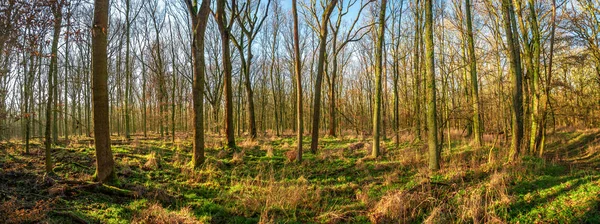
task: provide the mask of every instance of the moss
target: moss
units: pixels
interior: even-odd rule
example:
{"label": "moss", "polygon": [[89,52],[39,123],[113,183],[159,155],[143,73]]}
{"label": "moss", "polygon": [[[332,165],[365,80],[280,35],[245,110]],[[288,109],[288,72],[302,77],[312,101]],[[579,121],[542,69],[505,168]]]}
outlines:
{"label": "moss", "polygon": [[[119,183],[112,185],[137,195],[133,197],[113,195],[91,190],[73,190],[60,197],[55,207],[71,209],[74,214],[91,222],[112,223],[129,223],[152,205],[159,205],[165,213],[178,214],[187,208],[197,222],[236,223],[254,223],[264,221],[280,223],[307,223],[322,222],[369,223],[377,205],[385,203],[386,197],[400,191],[414,203],[411,211],[416,216],[406,220],[421,222],[440,210],[452,222],[473,222],[472,215],[482,213],[480,221],[490,221],[496,218],[502,221],[528,223],[542,222],[595,223],[599,221],[600,172],[587,164],[583,166],[567,162],[580,157],[587,145],[598,134],[592,133],[558,133],[567,140],[562,144],[549,144],[548,155],[560,151],[565,158],[559,162],[525,155],[520,163],[505,165],[500,162],[487,164],[488,147],[474,149],[458,139],[443,150],[443,170],[431,176],[426,168],[426,154],[422,153],[420,143],[401,142],[397,150],[392,140],[382,141],[386,152],[380,158],[367,158],[369,147],[358,147],[361,141],[355,138],[322,137],[317,155],[305,150],[303,164],[287,162],[284,153],[294,148],[296,137],[275,137],[247,143],[231,151],[217,147],[206,148],[206,160],[197,170],[185,165],[191,160],[191,143],[185,139],[174,144],[153,140],[139,140],[135,144],[113,146]],[[24,189],[42,186],[43,181],[43,158],[21,155],[18,148],[0,157],[4,172],[0,173],[0,187],[29,200],[40,200]],[[85,182],[93,179],[94,149],[86,146],[73,144],[55,152],[56,167],[54,171],[59,178]],[[70,222],[68,217],[51,214],[47,217],[49,223]],[[57,192],[70,185],[43,185]],[[267,157],[266,145],[271,148],[274,156]],[[238,162],[232,162],[234,154],[243,155]],[[155,158],[156,164],[152,163],[144,169],[144,164]],[[310,137],[304,137],[304,145],[309,146]],[[38,194],[49,189],[36,189]],[[506,149],[498,148],[498,155]]]}

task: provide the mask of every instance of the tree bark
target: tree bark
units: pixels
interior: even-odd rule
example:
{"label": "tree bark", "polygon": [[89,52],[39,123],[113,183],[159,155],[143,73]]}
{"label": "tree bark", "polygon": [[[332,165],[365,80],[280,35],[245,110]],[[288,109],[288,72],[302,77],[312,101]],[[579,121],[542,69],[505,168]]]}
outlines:
{"label": "tree bark", "polygon": [[511,109],[512,115],[512,129],[511,146],[509,154],[509,162],[513,162],[516,161],[520,154],[521,146],[523,135],[523,111],[522,78],[520,52],[516,34],[516,24],[513,6],[511,0],[502,0],[502,7],[504,22],[504,28],[506,33],[507,45],[512,77],[511,83],[513,88],[512,93],[512,105]]}
{"label": "tree bark", "polygon": [[303,105],[302,93],[301,70],[301,58],[299,44],[299,37],[297,5],[297,0],[292,0],[292,8],[294,27],[293,26],[294,52],[294,69],[296,77],[296,99],[297,107],[296,105],[297,115],[297,158],[299,163],[301,163],[302,159],[303,121],[303,115],[302,111]]}
{"label": "tree bark", "polygon": [[471,91],[473,115],[472,114],[473,124],[473,142],[476,147],[482,147],[482,123],[480,113],[479,91],[478,86],[477,65],[475,53],[474,40],[471,10],[471,0],[465,0],[466,23],[467,29],[467,37],[470,67]]}
{"label": "tree bark", "polygon": [[224,69],[224,80],[225,102],[225,129],[227,141],[228,148],[235,148],[235,142],[233,122],[233,109],[232,86],[232,70],[230,50],[230,34],[231,22],[228,23],[225,12],[225,0],[217,0],[217,9],[215,15],[216,20],[221,38],[223,63]]}
{"label": "tree bark", "polygon": [[[54,28],[53,39],[51,49],[51,56],[49,68],[48,79],[48,96],[46,112],[45,154],[45,163],[46,173],[51,173],[53,168],[53,164],[51,156],[51,145],[57,139],[51,139],[51,135],[52,131],[56,132],[58,130],[54,129],[56,126],[56,115],[53,116],[52,110],[53,112],[57,108],[53,106],[55,105],[53,102],[55,96],[57,96],[55,89],[56,89],[56,77],[57,73],[58,43],[60,37],[60,33],[62,18],[62,4],[55,2],[51,5],[52,12],[54,16]],[[53,130],[50,128],[54,126]]]}
{"label": "tree bark", "polygon": [[440,159],[440,151],[438,146],[437,131],[436,97],[435,71],[434,60],[433,31],[433,23],[432,0],[425,0],[425,40],[426,54],[427,102],[427,115],[428,137],[429,161],[429,169],[436,172],[440,167],[439,161]]}
{"label": "tree bark", "polygon": [[193,27],[192,28],[193,37],[192,44],[193,71],[194,75],[193,82],[193,114],[194,131],[193,154],[192,163],[195,168],[199,167],[205,160],[204,151],[204,125],[203,112],[204,106],[203,102],[205,70],[204,44],[204,40],[210,8],[210,0],[203,0],[198,11],[197,0],[188,0],[187,3]]}
{"label": "tree bark", "polygon": [[317,67],[317,71],[315,83],[315,89],[313,105],[314,110],[313,115],[312,127],[312,131],[311,152],[315,153],[317,152],[319,133],[319,124],[321,116],[320,117],[321,97],[322,81],[324,73],[324,67],[326,48],[328,30],[329,18],[338,0],[333,0],[329,2],[322,14],[320,27],[319,34],[319,51]]}
{"label": "tree bark", "polygon": [[383,46],[385,31],[385,24],[386,8],[387,0],[382,0],[380,9],[378,22],[379,28],[377,31],[377,36],[375,54],[375,81],[376,87],[375,102],[373,116],[373,144],[371,154],[372,157],[378,157],[380,153],[380,130],[381,120],[382,92],[382,81],[383,59]]}
{"label": "tree bark", "polygon": [[113,180],[116,176],[114,169],[114,162],[110,142],[110,135],[108,109],[109,109],[108,98],[108,93],[107,48],[108,16],[109,4],[109,0],[95,0],[94,7],[94,17],[92,31],[92,88],[94,127],[94,142],[96,149],[96,166],[95,180],[101,182],[105,182]]}

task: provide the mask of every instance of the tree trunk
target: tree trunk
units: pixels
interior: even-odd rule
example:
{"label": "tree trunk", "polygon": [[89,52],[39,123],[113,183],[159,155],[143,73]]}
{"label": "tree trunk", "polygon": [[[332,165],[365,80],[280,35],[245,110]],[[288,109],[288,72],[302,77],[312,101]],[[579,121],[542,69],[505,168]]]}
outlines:
{"label": "tree trunk", "polygon": [[512,129],[511,146],[509,154],[509,161],[512,162],[516,161],[520,154],[521,146],[523,135],[523,107],[522,84],[522,77],[520,52],[516,34],[516,24],[513,6],[511,0],[502,0],[502,7],[504,22],[504,27],[506,34],[507,46],[509,53],[509,58],[511,69],[512,79],[511,83],[513,88],[512,93],[512,105],[511,109],[512,115]]}
{"label": "tree trunk", "polygon": [[472,114],[473,124],[473,142],[476,147],[482,147],[482,125],[480,113],[478,82],[477,71],[477,64],[476,60],[474,42],[471,11],[471,4],[470,0],[465,0],[466,23],[467,29],[467,37],[470,66],[471,91],[473,115]]}
{"label": "tree trunk", "polygon": [[321,97],[322,81],[324,73],[324,67],[326,48],[328,28],[329,22],[329,18],[338,1],[336,0],[332,0],[327,6],[322,15],[321,19],[319,39],[319,51],[317,67],[317,71],[315,85],[314,102],[313,100],[314,108],[312,126],[312,133],[311,152],[315,153],[317,152],[319,133],[319,124],[321,116],[320,117]]}
{"label": "tree trunk", "polygon": [[94,9],[94,19],[92,31],[92,84],[94,127],[94,141],[96,149],[96,166],[95,180],[101,182],[112,181],[116,176],[114,169],[114,162],[111,149],[108,111],[109,107],[108,100],[108,94],[107,47],[108,17],[109,4],[109,0],[95,0]]}
{"label": "tree trunk", "polygon": [[194,131],[193,154],[192,163],[195,168],[199,167],[205,160],[204,151],[204,134],[203,103],[205,68],[204,45],[204,40],[210,8],[210,0],[203,0],[198,11],[197,8],[197,0],[192,0],[193,4],[190,0],[187,1],[191,19],[193,26],[192,31],[193,35],[192,46],[193,68],[194,77],[193,80],[193,115]]}
{"label": "tree trunk", "polygon": [[[53,109],[57,109],[52,105],[56,105],[53,102],[55,96],[57,96],[55,89],[56,89],[56,77],[57,73],[58,43],[60,37],[60,33],[62,18],[62,5],[56,1],[51,7],[54,18],[54,28],[53,39],[51,49],[52,52],[50,61],[48,77],[48,96],[46,112],[45,154],[45,163],[46,173],[51,173],[53,168],[53,164],[51,156],[51,146],[55,139],[51,139],[51,127],[56,128],[56,122],[52,122],[56,120],[56,115],[52,113]],[[58,130],[54,129],[53,131],[55,132]]]}
{"label": "tree trunk", "polygon": [[530,142],[529,149],[532,152],[536,152],[539,148],[539,139],[537,138],[539,129],[539,123],[540,115],[539,108],[540,88],[539,84],[540,80],[540,66],[541,40],[540,33],[537,20],[537,16],[535,8],[535,3],[533,0],[529,0],[529,6],[530,27],[532,34],[531,50],[532,62],[532,66],[533,68],[531,80],[530,79],[532,90],[532,102],[531,118]]}
{"label": "tree trunk", "polygon": [[371,154],[372,157],[378,157],[380,153],[380,135],[382,95],[382,81],[383,59],[383,46],[385,31],[385,22],[386,8],[387,0],[382,0],[379,15],[377,35],[375,54],[375,82],[376,86],[375,101],[373,116],[373,144]]}
{"label": "tree trunk", "polygon": [[225,11],[225,0],[218,0],[217,3],[217,9],[215,15],[219,31],[221,38],[223,63],[224,69],[225,110],[225,128],[227,139],[227,144],[229,148],[235,148],[235,142],[233,122],[233,110],[232,87],[232,70],[230,50],[230,25],[225,23],[229,21],[227,21]]}
{"label": "tree trunk", "polygon": [[420,38],[421,34],[420,29],[421,25],[420,24],[421,19],[420,12],[420,0],[416,0],[415,9],[415,28],[416,26],[414,37],[414,52],[413,59],[414,75],[413,73],[415,85],[414,96],[414,104],[415,110],[414,108],[413,118],[415,123],[414,130],[416,139],[420,141],[421,139],[421,110],[420,106],[421,102],[419,102],[420,88],[421,83],[420,76],[421,76],[419,67],[420,63],[419,58],[420,60],[420,48],[421,42]]}
{"label": "tree trunk", "polygon": [[438,147],[437,131],[436,101],[435,71],[434,58],[433,33],[433,23],[432,0],[425,0],[425,40],[426,54],[427,102],[427,115],[428,137],[429,159],[429,169],[436,172],[440,167],[439,161],[440,159],[440,151]]}
{"label": "tree trunk", "polygon": [[125,67],[126,72],[125,91],[124,107],[125,123],[125,136],[128,141],[131,138],[130,133],[130,115],[129,106],[131,87],[131,78],[132,74],[130,66],[130,29],[131,25],[130,16],[130,0],[126,0],[125,5],[126,3],[126,16],[125,20],[126,24],[125,31],[126,44]]}
{"label": "tree trunk", "polygon": [[294,52],[294,64],[296,79],[296,99],[297,107],[296,105],[297,115],[297,158],[299,163],[301,163],[302,159],[303,121],[303,115],[302,111],[303,103],[302,95],[301,68],[301,63],[299,43],[299,36],[297,8],[297,0],[292,0],[292,8],[294,27],[293,26]]}

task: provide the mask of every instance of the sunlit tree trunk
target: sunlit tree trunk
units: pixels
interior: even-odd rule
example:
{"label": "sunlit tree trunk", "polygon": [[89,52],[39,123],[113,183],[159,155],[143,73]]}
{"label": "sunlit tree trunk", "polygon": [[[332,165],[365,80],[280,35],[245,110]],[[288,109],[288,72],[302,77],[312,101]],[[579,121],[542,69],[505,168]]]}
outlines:
{"label": "sunlit tree trunk", "polygon": [[413,64],[414,88],[414,108],[415,106],[413,117],[415,123],[414,130],[416,139],[421,140],[421,111],[419,99],[421,82],[420,75],[420,47],[421,43],[420,20],[420,0],[416,0],[414,7],[415,24],[414,39],[414,43],[413,50],[414,48],[413,60]]}
{"label": "sunlit tree trunk", "polygon": [[429,169],[436,172],[440,167],[439,161],[440,157],[440,151],[438,145],[437,132],[436,99],[435,69],[434,62],[433,30],[433,23],[432,0],[425,0],[425,37],[426,57],[427,99],[427,115],[428,137],[429,159]]}
{"label": "sunlit tree trunk", "polygon": [[229,148],[235,148],[235,142],[233,122],[233,109],[232,86],[232,70],[230,50],[230,31],[231,25],[233,20],[229,21],[227,20],[225,12],[225,0],[217,0],[217,9],[215,15],[219,31],[221,37],[222,51],[222,57],[224,69],[224,81],[225,103],[225,133],[226,131],[227,144]]}
{"label": "sunlit tree trunk", "polygon": [[314,112],[313,110],[312,131],[311,152],[316,153],[317,151],[319,135],[319,123],[321,118],[321,114],[320,110],[321,106],[321,98],[322,80],[325,72],[324,71],[325,58],[327,39],[329,20],[329,18],[338,0],[331,0],[327,5],[321,17],[321,21],[319,32],[319,47],[317,67],[317,71],[315,83],[315,88],[313,106]]}
{"label": "sunlit tree trunk", "polygon": [[130,14],[131,0],[125,0],[125,24],[126,22],[125,29],[126,46],[125,53],[125,71],[126,75],[125,86],[124,112],[125,120],[125,136],[128,141],[131,137],[130,132],[130,116],[129,105],[131,90],[131,77],[132,75],[130,61],[130,55],[131,39],[130,35],[131,25],[132,22],[130,18]]}
{"label": "sunlit tree trunk", "polygon": [[94,7],[94,15],[92,31],[92,84],[94,128],[94,141],[96,149],[96,166],[95,181],[104,182],[110,181],[117,177],[114,168],[114,162],[111,149],[108,110],[108,93],[107,48],[108,19],[109,5],[109,0],[95,0]]}
{"label": "sunlit tree trunk", "polygon": [[[544,108],[542,112],[540,131],[540,134],[539,157],[543,157],[546,143],[547,127],[547,116],[550,109],[550,94],[552,78],[553,68],[554,45],[555,41],[556,19],[556,0],[552,0],[552,14],[551,23],[550,40],[549,59],[548,70],[546,76],[545,85],[545,95]],[[597,66],[597,72],[600,80],[600,66]]]}
{"label": "sunlit tree trunk", "polygon": [[473,113],[472,120],[473,118],[473,142],[476,147],[482,147],[482,125],[480,113],[479,91],[478,86],[477,65],[475,53],[474,40],[471,10],[471,4],[470,0],[465,0],[465,5],[467,33],[467,37],[469,57],[470,72],[472,105]]}
{"label": "sunlit tree trunk", "polygon": [[520,52],[516,34],[516,24],[513,6],[511,0],[502,0],[502,8],[504,23],[504,28],[506,33],[507,45],[512,77],[512,105],[511,109],[512,115],[512,129],[511,146],[509,154],[509,161],[513,162],[516,161],[520,154],[521,146],[523,135],[523,107],[522,84],[522,77]]}
{"label": "sunlit tree trunk", "polygon": [[199,9],[198,7],[197,0],[187,0],[186,2],[189,10],[192,27],[193,40],[192,41],[193,73],[193,116],[194,130],[193,153],[192,163],[195,168],[199,167],[205,160],[204,151],[204,121],[203,112],[204,108],[203,103],[205,67],[204,46],[204,40],[207,23],[210,10],[210,0],[203,0]]}
{"label": "sunlit tree trunk", "polygon": [[379,13],[377,36],[375,50],[375,92],[375,102],[373,116],[373,146],[371,153],[372,157],[378,157],[380,153],[380,135],[382,95],[382,81],[383,59],[383,46],[385,30],[385,22],[386,8],[387,0],[381,0],[381,7]]}

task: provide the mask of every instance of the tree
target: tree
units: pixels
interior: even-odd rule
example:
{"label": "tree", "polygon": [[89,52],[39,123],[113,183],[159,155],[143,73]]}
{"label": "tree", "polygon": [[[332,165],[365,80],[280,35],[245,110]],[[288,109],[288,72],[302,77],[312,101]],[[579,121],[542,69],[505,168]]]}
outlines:
{"label": "tree", "polygon": [[420,142],[421,138],[421,110],[420,93],[421,81],[420,54],[422,42],[421,40],[422,36],[421,25],[421,7],[420,0],[416,0],[413,8],[414,10],[415,29],[414,34],[414,43],[413,50],[414,48],[413,61],[414,90],[414,114],[413,118],[415,123],[414,130],[416,137]]}
{"label": "tree", "polygon": [[186,0],[190,16],[192,27],[192,47],[193,69],[193,85],[192,89],[193,95],[193,121],[194,127],[193,131],[194,135],[193,146],[193,154],[192,163],[195,169],[204,162],[204,119],[203,115],[204,107],[203,105],[204,95],[205,60],[204,55],[204,41],[210,8],[210,0],[202,0],[199,9],[197,0]]}
{"label": "tree", "polygon": [[[552,0],[552,8],[550,37],[550,41],[548,70],[546,75],[545,84],[546,85],[544,91],[545,95],[544,108],[542,114],[541,121],[540,140],[539,153],[539,157],[542,157],[544,155],[546,135],[547,129],[547,117],[550,106],[550,94],[554,59],[553,61],[554,51],[555,38],[556,24],[556,0]],[[600,79],[600,72],[599,74],[598,74]]]}
{"label": "tree", "polygon": [[92,31],[92,88],[94,127],[94,142],[96,149],[96,167],[95,180],[99,182],[107,182],[116,178],[116,173],[114,169],[114,164],[113,155],[111,149],[108,111],[109,107],[108,97],[107,42],[108,22],[109,0],[95,0],[94,7],[94,15]]}
{"label": "tree", "polygon": [[[321,16],[320,22],[317,18],[316,14],[313,10],[313,15],[319,24],[319,47],[317,67],[317,71],[315,85],[313,107],[312,134],[311,151],[316,154],[317,151],[319,135],[319,127],[320,117],[321,97],[322,81],[324,73],[324,69],[326,48],[328,31],[328,27],[329,19],[338,0],[333,0],[328,2]],[[313,8],[317,8],[313,4]]]}
{"label": "tree", "polygon": [[436,172],[440,167],[439,161],[440,157],[440,151],[438,146],[436,104],[436,90],[434,56],[433,33],[433,23],[432,0],[425,0],[425,36],[426,58],[427,100],[427,117],[428,137],[429,159],[429,169]]}
{"label": "tree", "polygon": [[54,27],[52,44],[51,49],[51,56],[48,77],[48,96],[46,112],[45,145],[45,165],[47,173],[51,173],[53,168],[53,164],[51,156],[51,144],[57,140],[55,138],[51,139],[51,133],[56,133],[58,129],[51,130],[50,127],[56,127],[56,115],[52,116],[52,111],[56,111],[56,107],[53,108],[53,101],[57,94],[56,87],[57,81],[56,77],[58,72],[57,60],[58,56],[58,42],[60,37],[62,17],[62,2],[56,1],[50,6],[54,19]]}
{"label": "tree", "polygon": [[471,10],[471,0],[465,0],[466,23],[467,29],[467,36],[469,59],[470,70],[472,106],[473,112],[473,140],[475,147],[482,147],[482,127],[483,127],[479,110],[480,105],[479,96],[478,82],[477,71],[477,65],[475,53],[474,40]]}
{"label": "tree", "polygon": [[511,109],[512,115],[512,129],[511,146],[508,160],[512,162],[516,161],[520,153],[523,134],[523,107],[522,84],[522,77],[520,52],[516,34],[516,24],[513,6],[511,0],[502,0],[502,4],[503,22],[506,35],[507,48],[509,55],[510,67],[512,78],[512,105]]}
{"label": "tree", "polygon": [[401,32],[402,17],[403,11],[404,0],[402,0],[396,4],[392,4],[392,22],[391,33],[390,31],[393,46],[392,51],[392,66],[393,72],[392,76],[393,84],[393,91],[394,101],[393,106],[394,122],[393,126],[394,134],[394,138],[395,148],[399,147],[400,135],[400,107],[399,109],[400,101],[400,90],[399,86],[400,72],[400,54]]}
{"label": "tree", "polygon": [[382,57],[383,53],[383,44],[385,36],[385,22],[386,8],[387,0],[382,0],[381,3],[378,22],[379,28],[377,31],[377,36],[375,50],[375,83],[376,87],[374,112],[373,113],[373,140],[372,157],[378,157],[380,149],[380,135],[382,94],[382,79],[383,61]]}
{"label": "tree", "polygon": [[[235,140],[233,126],[233,114],[232,79],[232,69],[230,47],[230,30],[234,21],[234,16],[229,20],[227,20],[225,9],[226,0],[217,0],[217,8],[214,16],[216,20],[221,38],[222,49],[222,55],[224,71],[225,112],[225,129],[228,148],[235,148]],[[235,9],[235,0],[231,7]]]}
{"label": "tree", "polygon": [[302,151],[303,129],[303,114],[302,110],[303,106],[302,92],[301,69],[301,59],[299,43],[300,42],[299,38],[297,4],[297,0],[292,0],[293,27],[294,51],[294,69],[296,77],[296,95],[297,123],[297,156],[298,162],[302,162]]}
{"label": "tree", "polygon": [[[231,15],[238,21],[238,24],[242,31],[239,40],[234,37],[231,39],[238,50],[241,63],[242,70],[244,77],[244,86],[246,91],[247,99],[248,127],[251,139],[255,139],[257,135],[255,116],[254,101],[253,93],[250,74],[253,56],[252,49],[252,44],[255,39],[268,15],[271,0],[268,0],[261,19],[258,15],[258,12],[261,5],[261,0],[247,0],[245,4],[242,5],[241,10],[235,7],[233,7],[235,15]],[[247,38],[247,42],[244,46],[244,38]],[[253,2],[255,2],[255,8],[253,7]],[[243,55],[247,52],[247,56]]]}
{"label": "tree", "polygon": [[356,0],[349,0],[345,6],[342,1],[337,5],[338,15],[335,23],[330,25],[332,32],[332,44],[331,74],[329,79],[328,77],[329,87],[329,131],[329,136],[336,136],[336,129],[337,125],[336,120],[336,86],[338,71],[338,58],[343,49],[350,43],[361,40],[368,32],[360,32],[363,30],[372,27],[370,23],[355,30],[356,25],[360,18],[361,12],[373,1],[369,0],[365,2],[361,1],[360,6],[356,15],[342,39],[338,42],[338,37],[344,16],[348,14],[350,10],[357,2]]}

